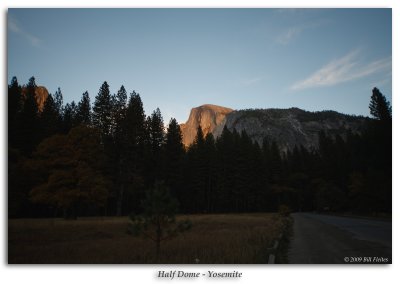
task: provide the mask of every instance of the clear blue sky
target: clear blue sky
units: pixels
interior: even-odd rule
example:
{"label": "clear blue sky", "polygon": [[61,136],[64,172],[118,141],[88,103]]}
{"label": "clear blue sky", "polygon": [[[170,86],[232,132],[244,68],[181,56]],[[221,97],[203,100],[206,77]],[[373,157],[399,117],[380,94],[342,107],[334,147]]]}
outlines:
{"label": "clear blue sky", "polygon": [[122,84],[130,93],[133,89],[141,95],[147,116],[158,106],[167,124],[170,117],[176,117],[180,123],[186,121],[191,108],[206,103],[216,104],[236,109],[253,108],[280,108],[297,107],[313,111],[330,109],[349,114],[369,115],[368,106],[372,88],[376,85],[391,102],[392,94],[392,9],[9,9],[8,14],[8,82],[16,75],[21,84],[26,84],[30,76],[35,76],[37,84],[45,86],[53,94],[59,86],[64,96],[64,102],[79,101],[83,92],[87,90],[93,102],[103,81],[108,81],[112,93],[116,93]]}

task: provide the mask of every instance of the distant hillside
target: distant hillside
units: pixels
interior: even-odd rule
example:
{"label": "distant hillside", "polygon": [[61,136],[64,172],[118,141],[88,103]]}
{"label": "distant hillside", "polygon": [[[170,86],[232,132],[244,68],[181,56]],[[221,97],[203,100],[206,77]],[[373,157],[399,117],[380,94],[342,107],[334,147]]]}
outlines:
{"label": "distant hillside", "polygon": [[261,144],[264,138],[276,141],[283,152],[293,148],[296,145],[301,145],[309,149],[318,147],[318,134],[322,129],[329,135],[334,135],[338,134],[344,136],[347,131],[359,132],[364,128],[365,117],[345,115],[334,111],[308,112],[298,108],[282,109],[262,109],[240,110],[234,111],[230,109],[222,107],[210,105],[206,105],[195,108],[193,108],[189,117],[188,122],[182,125],[183,140],[185,145],[192,143],[195,137],[197,128],[200,124],[205,134],[211,132],[216,138],[220,135],[225,125],[231,131],[235,130],[240,133],[245,130],[251,139]]}

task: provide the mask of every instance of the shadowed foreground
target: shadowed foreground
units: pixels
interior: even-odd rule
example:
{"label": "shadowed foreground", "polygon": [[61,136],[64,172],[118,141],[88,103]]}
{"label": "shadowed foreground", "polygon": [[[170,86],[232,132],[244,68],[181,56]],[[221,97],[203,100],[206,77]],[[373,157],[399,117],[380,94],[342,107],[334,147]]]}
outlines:
{"label": "shadowed foreground", "polygon": [[[290,245],[288,257],[289,263],[300,264],[340,264],[351,263],[355,264],[366,263],[392,263],[391,235],[392,237],[391,221],[386,221],[330,216],[314,214],[297,213],[292,215],[294,222],[293,228],[294,232],[293,238]],[[382,258],[386,258],[388,261],[378,261]]]}
{"label": "shadowed foreground", "polygon": [[[145,239],[132,237],[126,233],[128,218],[86,218],[75,221],[68,221],[57,219],[31,219],[9,220],[8,245],[8,263],[13,264],[35,263],[50,264],[77,264],[84,263],[105,264],[156,263],[155,246],[152,241]],[[275,238],[279,235],[282,226],[281,219],[275,214],[221,214],[217,215],[197,215],[181,216],[181,218],[189,218],[193,223],[192,230],[161,245],[160,263],[179,263],[184,264],[197,263],[267,263],[268,259],[267,249]]]}

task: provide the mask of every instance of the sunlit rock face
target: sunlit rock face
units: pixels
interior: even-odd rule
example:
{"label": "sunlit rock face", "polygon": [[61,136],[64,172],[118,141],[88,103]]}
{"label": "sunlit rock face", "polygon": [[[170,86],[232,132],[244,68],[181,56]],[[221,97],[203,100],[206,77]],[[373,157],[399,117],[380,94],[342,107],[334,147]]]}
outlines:
{"label": "sunlit rock face", "polygon": [[200,125],[205,133],[211,132],[215,138],[220,136],[225,125],[231,131],[235,130],[240,134],[244,129],[252,140],[257,142],[261,145],[264,139],[271,141],[276,141],[280,149],[285,152],[297,146],[303,146],[308,149],[317,149],[319,132],[322,131],[331,136],[339,135],[345,137],[348,130],[359,134],[365,126],[366,117],[345,115],[334,111],[310,112],[296,108],[284,109],[270,109],[240,110],[234,111],[230,109],[214,106],[207,105],[192,109],[188,122],[183,125],[183,139],[185,145],[189,145],[195,138],[198,125]]}
{"label": "sunlit rock face", "polygon": [[[42,111],[44,107],[45,102],[47,99],[49,94],[47,89],[43,86],[37,86],[35,89],[35,94],[36,102],[38,106],[39,111]],[[22,96],[25,97],[26,95],[27,89],[28,88],[24,87],[22,89]]]}
{"label": "sunlit rock face", "polygon": [[196,136],[198,127],[200,125],[203,131],[204,135],[206,135],[213,132],[215,128],[222,123],[225,118],[227,114],[231,113],[233,110],[229,108],[208,104],[191,109],[190,115],[186,123],[181,124],[181,128],[183,136],[183,143],[187,146],[191,144],[194,140]]}

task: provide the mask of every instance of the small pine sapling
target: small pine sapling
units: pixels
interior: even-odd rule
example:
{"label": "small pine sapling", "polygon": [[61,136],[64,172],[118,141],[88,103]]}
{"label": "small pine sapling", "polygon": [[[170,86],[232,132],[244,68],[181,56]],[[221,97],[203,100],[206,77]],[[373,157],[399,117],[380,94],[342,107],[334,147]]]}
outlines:
{"label": "small pine sapling", "polygon": [[156,254],[157,260],[159,259],[161,242],[169,240],[177,236],[178,234],[188,230],[193,226],[190,220],[186,220],[177,222],[175,216],[178,209],[178,203],[176,199],[172,198],[167,187],[162,183],[157,182],[154,187],[147,192],[146,197],[143,201],[142,205],[144,212],[140,215],[130,215],[130,223],[128,229],[128,233],[136,237],[139,236],[152,240],[156,246]]}

